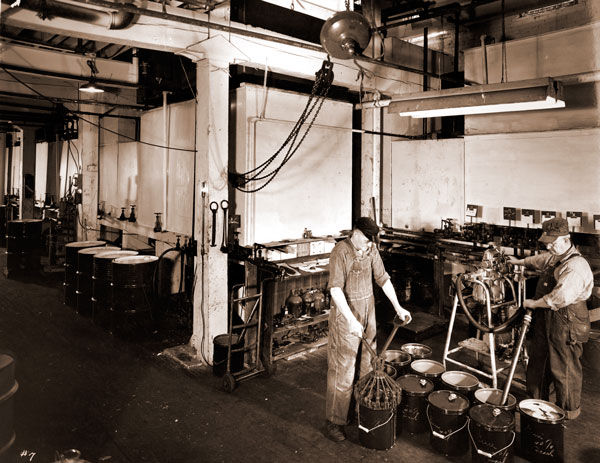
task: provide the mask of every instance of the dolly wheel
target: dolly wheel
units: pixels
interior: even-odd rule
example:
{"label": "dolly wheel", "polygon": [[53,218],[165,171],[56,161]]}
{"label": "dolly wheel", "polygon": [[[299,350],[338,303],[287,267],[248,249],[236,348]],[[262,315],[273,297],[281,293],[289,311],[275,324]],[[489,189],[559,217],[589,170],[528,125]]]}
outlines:
{"label": "dolly wheel", "polygon": [[263,368],[264,366],[263,372],[263,376],[268,378],[275,374],[276,370],[277,369],[275,364],[269,361],[263,361]]}
{"label": "dolly wheel", "polygon": [[236,381],[232,374],[228,372],[224,375],[223,379],[223,383],[222,383],[224,391],[230,393],[234,391],[236,387]]}

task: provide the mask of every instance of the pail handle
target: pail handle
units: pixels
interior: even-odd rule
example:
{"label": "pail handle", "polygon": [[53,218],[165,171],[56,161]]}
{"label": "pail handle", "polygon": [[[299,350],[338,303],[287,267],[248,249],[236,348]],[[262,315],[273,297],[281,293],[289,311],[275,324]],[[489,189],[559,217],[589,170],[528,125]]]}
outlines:
{"label": "pail handle", "polygon": [[375,426],[375,427],[369,429],[365,427],[360,424],[360,407],[358,407],[358,428],[363,431],[367,433],[369,433],[385,425],[391,421],[395,414],[393,409],[391,409],[391,413],[389,418],[384,422]]}
{"label": "pail handle", "polygon": [[469,417],[467,417],[464,425],[452,432],[446,435],[444,435],[434,430],[430,419],[429,411],[430,405],[428,405],[426,411],[427,418],[429,423],[432,434],[434,436],[445,440],[450,438],[451,436],[465,428],[469,422]]}
{"label": "pail handle", "polygon": [[469,435],[472,442],[474,446],[477,451],[477,453],[489,459],[490,459],[496,455],[506,450],[513,445],[515,438],[516,434],[513,430],[512,432],[512,437],[511,441],[508,445],[501,449],[491,454],[482,450],[479,449],[471,433],[470,426],[468,428]]}

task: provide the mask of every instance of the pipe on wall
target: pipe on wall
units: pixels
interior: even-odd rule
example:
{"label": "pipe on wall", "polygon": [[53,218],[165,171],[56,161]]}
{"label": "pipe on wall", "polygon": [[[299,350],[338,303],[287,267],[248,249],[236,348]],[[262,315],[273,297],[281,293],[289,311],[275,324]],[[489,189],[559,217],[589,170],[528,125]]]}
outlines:
{"label": "pipe on wall", "polygon": [[85,22],[96,25],[100,25],[112,30],[124,29],[133,23],[136,16],[135,14],[124,10],[114,11],[103,11],[73,4],[54,0],[22,0],[19,6],[36,12],[39,17],[43,20],[51,20],[58,17]]}

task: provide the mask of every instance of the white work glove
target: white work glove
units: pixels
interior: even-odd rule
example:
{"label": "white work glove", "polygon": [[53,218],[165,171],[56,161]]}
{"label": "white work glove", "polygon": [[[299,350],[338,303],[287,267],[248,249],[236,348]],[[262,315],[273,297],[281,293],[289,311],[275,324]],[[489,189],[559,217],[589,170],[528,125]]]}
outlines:
{"label": "white work glove", "polygon": [[398,317],[406,324],[410,323],[412,321],[412,317],[410,312],[403,308],[401,308],[400,311],[397,312]]}
{"label": "white work glove", "polygon": [[363,334],[363,327],[355,317],[352,317],[349,321],[349,328],[350,334],[354,335],[360,338],[362,338]]}

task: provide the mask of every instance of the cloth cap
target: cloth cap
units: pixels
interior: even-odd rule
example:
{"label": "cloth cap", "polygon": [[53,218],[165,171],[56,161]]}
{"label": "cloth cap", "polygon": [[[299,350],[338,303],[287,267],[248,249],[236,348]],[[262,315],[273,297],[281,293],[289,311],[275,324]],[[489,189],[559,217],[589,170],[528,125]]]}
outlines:
{"label": "cloth cap", "polygon": [[553,218],[542,223],[543,233],[539,240],[539,241],[545,243],[549,243],[554,242],[557,238],[561,236],[565,236],[569,235],[569,229],[567,220],[563,218]]}
{"label": "cloth cap", "polygon": [[369,217],[361,217],[357,220],[354,228],[360,230],[368,239],[372,241],[376,241],[378,237],[379,228],[375,221]]}

